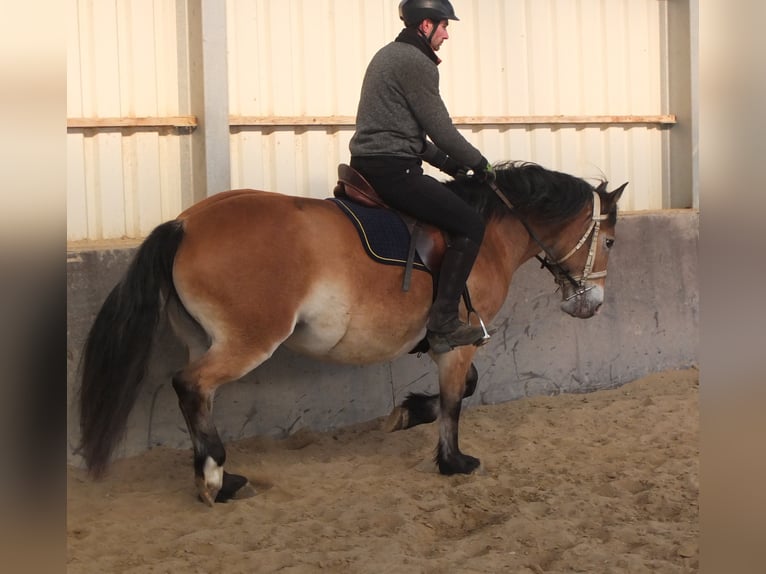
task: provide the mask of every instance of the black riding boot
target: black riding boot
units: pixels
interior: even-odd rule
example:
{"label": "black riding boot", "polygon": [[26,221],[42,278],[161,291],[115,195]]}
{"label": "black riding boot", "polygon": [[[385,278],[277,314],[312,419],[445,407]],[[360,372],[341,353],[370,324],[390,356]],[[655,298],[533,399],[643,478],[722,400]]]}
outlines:
{"label": "black riding boot", "polygon": [[462,323],[459,318],[459,310],[460,298],[479,250],[479,245],[467,238],[461,237],[454,240],[445,253],[440,272],[436,299],[430,311],[426,337],[434,353],[445,353],[457,346],[477,344],[483,337],[484,332],[481,328]]}

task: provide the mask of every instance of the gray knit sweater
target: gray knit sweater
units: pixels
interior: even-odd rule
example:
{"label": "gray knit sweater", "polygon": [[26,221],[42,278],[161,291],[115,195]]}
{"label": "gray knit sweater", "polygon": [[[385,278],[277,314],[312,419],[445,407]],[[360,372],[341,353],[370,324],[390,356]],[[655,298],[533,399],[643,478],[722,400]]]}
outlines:
{"label": "gray knit sweater", "polygon": [[[433,144],[462,165],[474,166],[483,159],[481,152],[468,142],[455,128],[439,92],[439,74],[436,63],[421,49],[407,42],[395,41],[385,46],[378,51],[369,64],[363,82],[356,120],[356,131],[349,144],[351,156],[378,156],[421,157],[429,162],[438,153]],[[427,135],[433,143],[427,140]]]}

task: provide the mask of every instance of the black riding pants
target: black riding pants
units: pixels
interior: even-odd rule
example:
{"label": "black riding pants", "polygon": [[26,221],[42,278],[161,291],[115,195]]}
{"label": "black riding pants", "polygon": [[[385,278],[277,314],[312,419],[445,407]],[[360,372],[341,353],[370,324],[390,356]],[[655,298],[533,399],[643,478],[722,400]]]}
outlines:
{"label": "black riding pants", "polygon": [[481,243],[484,233],[484,223],[477,211],[440,182],[424,173],[419,159],[377,156],[373,157],[351,157],[350,165],[364,176],[388,205],[419,220],[432,224],[448,233],[451,238],[466,237],[477,244]]}

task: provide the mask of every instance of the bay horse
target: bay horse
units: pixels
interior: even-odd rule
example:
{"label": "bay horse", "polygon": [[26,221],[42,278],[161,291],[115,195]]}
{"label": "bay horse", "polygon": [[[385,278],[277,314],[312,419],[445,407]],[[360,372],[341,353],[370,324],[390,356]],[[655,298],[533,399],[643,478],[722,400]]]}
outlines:
{"label": "bay horse", "polygon": [[[423,340],[433,293],[432,277],[422,270],[412,274],[408,291],[402,289],[403,268],[377,263],[365,253],[354,226],[334,202],[256,190],[231,190],[206,198],[154,229],[137,250],[124,276],[105,300],[86,338],[81,365],[80,412],[81,452],[90,474],[98,479],[106,470],[116,442],[121,438],[147,368],[154,333],[164,313],[188,350],[189,362],[171,378],[192,442],[196,488],[202,501],[211,504],[232,498],[248,479],[223,471],[226,453],[211,415],[216,388],[247,374],[268,359],[280,345],[318,359],[350,364],[385,362],[410,351]],[[482,214],[487,226],[480,252],[467,283],[478,316],[490,322],[505,301],[515,269],[536,255],[552,272],[562,294],[561,309],[574,317],[591,318],[603,303],[608,254],[613,245],[618,201],[627,183],[610,193],[604,180],[596,187],[580,178],[526,162],[505,162],[495,165],[496,181],[488,185],[463,176],[445,184]],[[430,354],[438,369],[439,395],[410,395],[388,418],[389,431],[439,419],[439,435],[435,459],[441,474],[472,473],[481,461],[459,450],[458,425],[462,399],[474,392],[478,376],[472,361],[477,347],[463,346],[442,354]]]}

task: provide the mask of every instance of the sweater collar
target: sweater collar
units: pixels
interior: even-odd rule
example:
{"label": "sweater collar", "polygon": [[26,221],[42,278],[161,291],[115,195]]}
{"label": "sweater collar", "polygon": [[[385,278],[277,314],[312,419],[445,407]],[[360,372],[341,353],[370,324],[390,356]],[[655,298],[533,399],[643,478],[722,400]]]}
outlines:
{"label": "sweater collar", "polygon": [[395,41],[409,44],[415,46],[437,65],[441,64],[441,60],[436,54],[427,41],[415,28],[404,28],[397,37]]}

